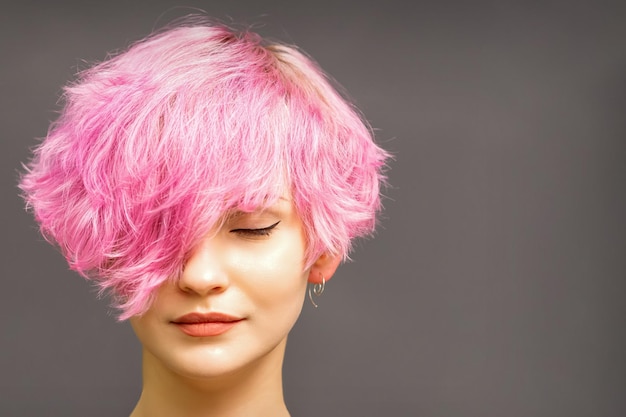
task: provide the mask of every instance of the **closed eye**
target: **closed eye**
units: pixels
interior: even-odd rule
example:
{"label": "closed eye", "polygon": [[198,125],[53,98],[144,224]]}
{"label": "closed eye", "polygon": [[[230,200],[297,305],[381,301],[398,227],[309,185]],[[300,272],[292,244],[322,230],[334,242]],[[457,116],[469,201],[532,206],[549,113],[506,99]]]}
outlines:
{"label": "closed eye", "polygon": [[277,220],[277,222],[267,227],[263,228],[250,229],[244,228],[234,229],[230,230],[231,233],[235,233],[241,235],[250,237],[265,236],[269,236],[274,228],[281,222]]}

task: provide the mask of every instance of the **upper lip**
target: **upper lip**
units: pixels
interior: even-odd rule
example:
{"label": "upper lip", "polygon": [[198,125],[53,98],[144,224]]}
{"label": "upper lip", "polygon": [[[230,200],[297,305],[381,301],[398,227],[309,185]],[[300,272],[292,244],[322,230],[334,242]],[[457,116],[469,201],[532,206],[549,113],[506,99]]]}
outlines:
{"label": "upper lip", "polygon": [[242,318],[219,312],[202,313],[192,312],[194,313],[189,313],[172,320],[173,323],[188,324],[202,323],[219,322],[232,322],[242,320]]}

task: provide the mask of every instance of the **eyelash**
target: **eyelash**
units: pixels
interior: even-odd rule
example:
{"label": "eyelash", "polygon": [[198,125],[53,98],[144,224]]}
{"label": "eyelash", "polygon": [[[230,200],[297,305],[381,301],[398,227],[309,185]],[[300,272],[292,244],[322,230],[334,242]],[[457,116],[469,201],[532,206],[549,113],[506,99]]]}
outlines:
{"label": "eyelash", "polygon": [[269,236],[274,228],[281,222],[279,221],[269,226],[264,228],[252,229],[234,229],[229,232],[235,233],[247,236],[258,237]]}

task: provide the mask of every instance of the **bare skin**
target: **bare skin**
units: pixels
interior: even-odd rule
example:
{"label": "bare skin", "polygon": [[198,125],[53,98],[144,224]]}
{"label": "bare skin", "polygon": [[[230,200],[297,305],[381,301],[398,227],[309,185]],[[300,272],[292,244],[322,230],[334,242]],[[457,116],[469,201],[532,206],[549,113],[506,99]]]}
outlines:
{"label": "bare skin", "polygon": [[231,375],[218,377],[213,380],[195,380],[177,375],[166,368],[153,356],[144,350],[143,363],[144,388],[139,401],[130,417],[169,417],[174,416],[199,417],[260,417],[264,416],[283,417],[290,417],[283,397],[281,369],[286,343],[286,339],[265,357],[260,359],[246,369],[239,370]]}
{"label": "bare skin", "polygon": [[[282,366],[288,334],[301,312],[308,282],[317,283],[333,276],[341,257],[323,254],[308,269],[304,268],[305,245],[302,224],[290,200],[285,197],[268,209],[251,213],[238,213],[232,216],[214,233],[198,244],[191,254],[179,279],[166,282],[160,286],[150,307],[143,315],[132,317],[130,322],[143,346],[143,391],[131,417],[288,417],[289,413],[284,402],[282,386]],[[190,334],[179,324],[182,318],[190,314],[224,314],[235,319],[236,324],[215,334]]]}

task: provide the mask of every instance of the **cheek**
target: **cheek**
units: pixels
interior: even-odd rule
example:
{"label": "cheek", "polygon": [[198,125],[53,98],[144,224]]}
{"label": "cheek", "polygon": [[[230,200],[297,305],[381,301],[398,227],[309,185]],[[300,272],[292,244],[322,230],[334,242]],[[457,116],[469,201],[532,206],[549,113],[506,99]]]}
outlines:
{"label": "cheek", "polygon": [[174,283],[167,281],[156,291],[152,304],[149,309],[142,315],[129,318],[129,321],[137,337],[143,345],[150,345],[153,341],[158,339],[166,316],[172,310],[167,306],[180,306],[181,302],[176,295],[176,288]]}
{"label": "cheek", "polygon": [[137,338],[144,347],[151,346],[153,341],[156,337],[157,332],[152,328],[149,317],[131,317],[129,320],[135,334]]}
{"label": "cheek", "polygon": [[238,253],[232,260],[239,277],[238,283],[250,297],[254,297],[255,301],[266,306],[277,306],[292,301],[297,303],[303,298],[307,281],[307,275],[303,269],[304,265],[303,256],[304,252],[303,245],[298,242],[281,242],[281,245],[274,245],[263,250],[252,253],[247,251]]}

